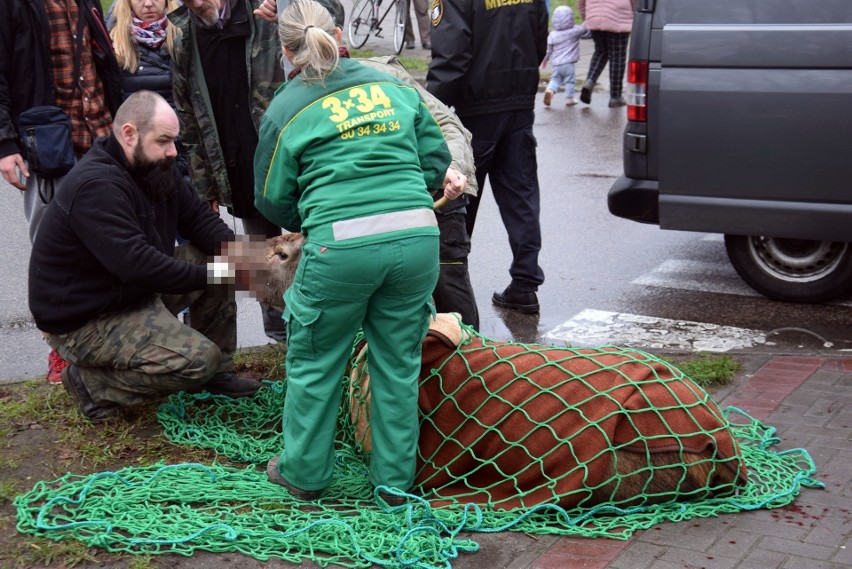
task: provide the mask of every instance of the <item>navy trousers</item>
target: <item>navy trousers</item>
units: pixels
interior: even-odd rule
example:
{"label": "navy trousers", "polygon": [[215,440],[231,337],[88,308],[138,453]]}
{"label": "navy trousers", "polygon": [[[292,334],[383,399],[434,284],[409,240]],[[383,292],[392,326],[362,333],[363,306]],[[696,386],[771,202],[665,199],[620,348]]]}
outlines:
{"label": "navy trousers", "polygon": [[544,273],[538,263],[538,258],[541,247],[540,212],[540,190],[537,176],[536,141],[533,132],[534,110],[523,110],[464,117],[461,122],[471,132],[479,194],[468,203],[466,217],[468,233],[472,238],[479,202],[485,190],[485,180],[487,176],[507,232],[513,259],[509,272],[513,280],[534,290],[544,282]]}

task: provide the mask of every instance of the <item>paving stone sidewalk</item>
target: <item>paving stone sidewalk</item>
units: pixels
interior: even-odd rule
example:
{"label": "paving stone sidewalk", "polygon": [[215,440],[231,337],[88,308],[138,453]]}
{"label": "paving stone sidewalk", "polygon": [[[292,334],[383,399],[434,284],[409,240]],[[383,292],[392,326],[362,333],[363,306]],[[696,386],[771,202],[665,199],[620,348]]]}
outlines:
{"label": "paving stone sidewalk", "polygon": [[655,569],[694,568],[717,569],[835,569],[852,567],[852,386],[852,358],[772,356],[745,356],[747,368],[746,378],[716,396],[722,407],[733,405],[776,429],[780,441],[776,450],[805,448],[818,466],[816,478],[827,486],[824,490],[804,489],[795,502],[785,508],[753,511],[676,523],[666,523],[636,534],[630,541],[574,538],[557,538],[547,550],[531,562],[505,566],[515,569]]}

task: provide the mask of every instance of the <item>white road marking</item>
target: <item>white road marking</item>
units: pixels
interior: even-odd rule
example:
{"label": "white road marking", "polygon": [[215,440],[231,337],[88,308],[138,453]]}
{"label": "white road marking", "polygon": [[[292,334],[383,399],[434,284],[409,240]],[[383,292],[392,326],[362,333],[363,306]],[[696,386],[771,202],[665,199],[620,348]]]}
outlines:
{"label": "white road marking", "polygon": [[[751,288],[742,281],[733,268],[729,264],[676,259],[671,259],[665,261],[650,271],[631,281],[632,284],[675,289],[753,297],[764,297],[759,293]],[[831,304],[845,306],[852,306],[852,301],[845,300],[832,302]]]}
{"label": "white road marking", "polygon": [[732,267],[726,264],[686,260],[671,259],[665,261],[650,271],[633,280],[631,284],[704,292],[727,294],[756,297],[761,295],[743,282]]}
{"label": "white road marking", "polygon": [[584,346],[616,345],[648,349],[659,349],[685,351],[724,352],[749,348],[766,343],[766,335],[762,331],[703,323],[589,309],[585,309],[570,320],[543,335],[546,343],[555,345]]}

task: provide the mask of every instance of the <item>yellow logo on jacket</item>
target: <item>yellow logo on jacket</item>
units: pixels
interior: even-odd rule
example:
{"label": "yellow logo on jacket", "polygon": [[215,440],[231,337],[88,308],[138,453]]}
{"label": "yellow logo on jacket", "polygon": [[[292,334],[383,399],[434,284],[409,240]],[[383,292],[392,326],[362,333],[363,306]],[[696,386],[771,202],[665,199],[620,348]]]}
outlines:
{"label": "yellow logo on jacket", "polygon": [[535,2],[535,0],[485,0],[485,6],[486,10],[491,10],[506,6],[521,4],[531,4]]}
{"label": "yellow logo on jacket", "polygon": [[330,95],[323,98],[321,104],[322,108],[329,111],[329,118],[335,125],[342,138],[349,139],[355,137],[357,128],[357,136],[363,136],[391,131],[399,130],[400,126],[399,121],[383,121],[379,123],[373,122],[382,119],[388,119],[394,117],[396,112],[390,99],[379,85],[373,84],[353,88],[347,91],[345,97],[338,95]]}

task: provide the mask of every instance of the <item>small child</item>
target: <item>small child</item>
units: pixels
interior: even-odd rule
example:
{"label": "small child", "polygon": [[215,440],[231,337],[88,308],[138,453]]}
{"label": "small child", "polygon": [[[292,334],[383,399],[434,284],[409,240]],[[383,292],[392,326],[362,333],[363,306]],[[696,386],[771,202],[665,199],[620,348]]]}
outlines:
{"label": "small child", "polygon": [[553,96],[557,92],[560,86],[564,86],[566,98],[566,106],[576,105],[578,101],[574,98],[575,88],[575,64],[579,59],[579,37],[586,31],[585,24],[575,26],[573,12],[570,7],[563,5],[556,8],[553,14],[552,21],[554,30],[549,33],[547,41],[547,52],[541,65],[543,69],[550,60],[552,71],[552,76],[544,95],[544,104],[549,107]]}

